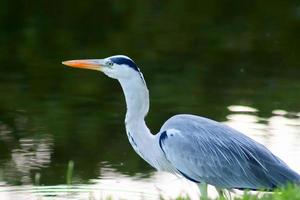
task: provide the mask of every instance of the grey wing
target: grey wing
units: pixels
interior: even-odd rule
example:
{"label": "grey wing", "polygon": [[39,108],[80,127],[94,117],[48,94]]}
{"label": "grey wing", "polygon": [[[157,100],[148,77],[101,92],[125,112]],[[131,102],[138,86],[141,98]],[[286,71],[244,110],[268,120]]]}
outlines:
{"label": "grey wing", "polygon": [[204,118],[192,115],[176,115],[168,120],[161,129],[160,133],[159,144],[167,159],[182,175],[191,180],[197,182],[205,182],[220,188],[257,189],[272,189],[290,182],[300,182],[300,176],[289,168],[285,163],[274,155],[262,145],[256,142],[250,138],[231,128],[223,124]]}

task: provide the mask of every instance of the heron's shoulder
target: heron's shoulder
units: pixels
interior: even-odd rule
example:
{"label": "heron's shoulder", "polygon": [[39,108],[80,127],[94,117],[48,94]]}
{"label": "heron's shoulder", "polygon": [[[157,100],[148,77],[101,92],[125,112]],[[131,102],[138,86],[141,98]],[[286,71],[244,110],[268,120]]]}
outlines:
{"label": "heron's shoulder", "polygon": [[190,114],[178,114],[176,115],[175,115],[168,119],[167,121],[172,121],[177,120],[181,121],[182,120],[188,120],[195,121],[206,122],[215,123],[217,122],[213,120],[208,118],[196,115]]}
{"label": "heron's shoulder", "polygon": [[195,127],[207,127],[211,126],[218,127],[224,127],[224,124],[221,123],[208,118],[190,114],[179,114],[173,116],[166,121],[162,127],[161,130],[164,130],[172,128],[178,129]]}
{"label": "heron's shoulder", "polygon": [[222,138],[222,141],[226,139],[230,141],[237,139],[240,143],[242,141],[245,143],[252,143],[252,146],[255,142],[252,139],[238,131],[230,127],[223,123],[218,122],[207,118],[195,115],[185,114],[180,114],[172,117],[165,122],[161,128],[160,132],[172,129],[178,130],[182,134],[187,135],[193,139],[200,137],[206,137],[209,139],[218,138]]}

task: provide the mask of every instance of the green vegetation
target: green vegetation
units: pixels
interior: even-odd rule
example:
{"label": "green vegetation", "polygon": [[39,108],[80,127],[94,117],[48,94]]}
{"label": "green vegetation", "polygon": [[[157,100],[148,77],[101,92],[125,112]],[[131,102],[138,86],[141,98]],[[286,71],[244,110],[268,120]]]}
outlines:
{"label": "green vegetation", "polygon": [[[250,194],[250,192],[244,192],[244,194],[240,197],[235,197],[232,199],[237,200],[300,200],[300,186],[290,185],[289,185],[286,187],[278,189],[273,192],[263,193],[264,192],[259,192],[256,194]],[[189,200],[191,199],[183,197],[179,197],[175,199],[178,200]],[[223,198],[218,198],[218,200],[226,200]],[[211,200],[213,199],[208,199]]]}
{"label": "green vegetation", "polygon": [[74,163],[73,161],[69,161],[68,164],[66,179],[66,183],[69,185],[73,184],[72,183],[73,173],[74,167]]}
{"label": "green vegetation", "polygon": [[300,187],[298,186],[290,185],[284,188],[278,189],[274,192],[272,193],[268,193],[261,195],[262,194],[256,195],[251,195],[246,193],[240,198],[234,198],[237,200],[254,200],[258,199],[263,200],[300,200]]}

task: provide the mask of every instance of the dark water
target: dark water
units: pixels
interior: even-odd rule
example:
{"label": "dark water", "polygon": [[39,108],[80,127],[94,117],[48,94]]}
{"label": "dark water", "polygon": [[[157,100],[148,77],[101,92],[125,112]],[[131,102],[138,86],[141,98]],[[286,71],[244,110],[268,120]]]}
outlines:
{"label": "dark water", "polygon": [[[127,139],[124,126],[125,104],[122,92],[118,83],[97,72],[66,68],[60,64],[62,60],[85,58],[101,58],[116,54],[126,54],[137,62],[143,72],[150,91],[151,106],[147,121],[153,133],[157,132],[164,121],[174,114],[181,113],[193,113],[224,122],[244,132],[267,146],[294,169],[300,172],[299,154],[300,155],[300,4],[296,1],[277,1],[219,2],[213,1],[202,3],[195,1],[115,1],[86,1],[82,2],[64,1],[43,1],[37,2],[15,1],[5,1],[1,3],[0,16],[0,193],[0,199],[28,198],[55,199],[75,198],[80,199],[96,199],[111,196],[117,199],[121,197],[131,199],[156,199],[160,195],[170,197],[182,194],[187,191],[179,180],[166,174],[158,174],[134,153]],[[67,165],[71,159],[74,163],[72,186],[66,187]]]}

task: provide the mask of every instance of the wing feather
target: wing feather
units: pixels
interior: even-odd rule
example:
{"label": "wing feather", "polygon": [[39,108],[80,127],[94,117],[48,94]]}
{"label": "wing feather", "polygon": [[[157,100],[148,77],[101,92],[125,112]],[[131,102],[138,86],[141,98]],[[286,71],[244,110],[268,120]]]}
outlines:
{"label": "wing feather", "polygon": [[284,162],[275,156],[267,149],[262,145],[256,142],[250,138],[231,128],[223,124],[204,118],[192,115],[176,115],[168,120],[160,130],[166,134],[160,137],[160,145],[168,161],[178,170],[184,175],[197,182],[203,182],[222,188],[227,188],[272,189],[277,186],[283,185],[289,182],[300,182],[300,176],[289,168]]}

